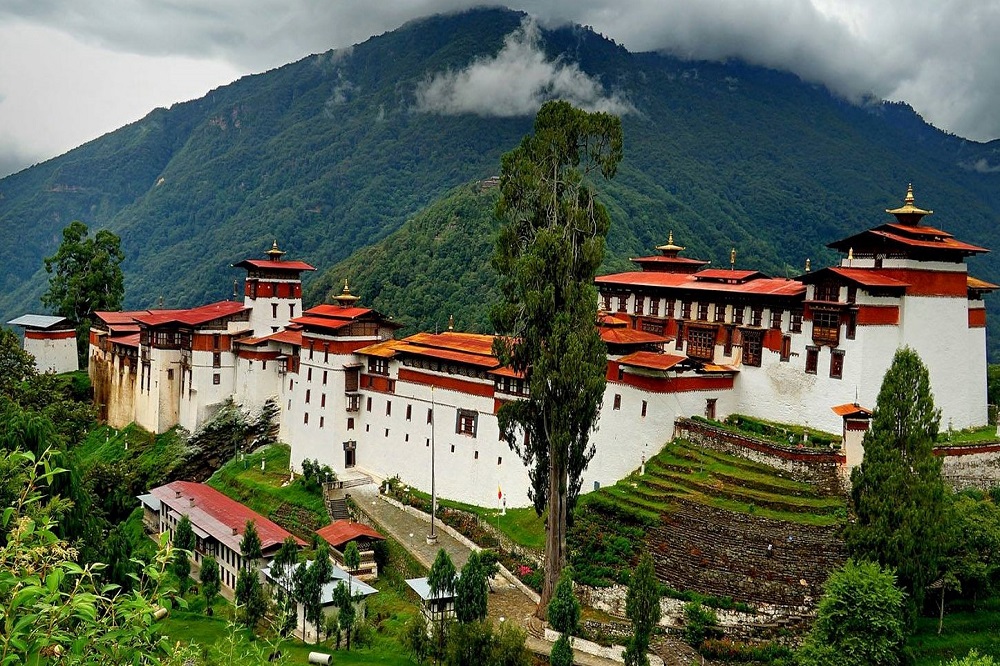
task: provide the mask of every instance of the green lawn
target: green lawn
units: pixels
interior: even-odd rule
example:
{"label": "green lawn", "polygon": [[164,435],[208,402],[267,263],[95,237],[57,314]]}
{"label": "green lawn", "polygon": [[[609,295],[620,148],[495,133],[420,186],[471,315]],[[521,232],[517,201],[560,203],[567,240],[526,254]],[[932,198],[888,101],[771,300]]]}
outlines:
{"label": "green lawn", "polygon": [[[329,523],[330,519],[321,495],[307,491],[299,482],[286,485],[290,475],[289,470],[290,446],[283,444],[275,444],[263,448],[241,460],[230,460],[206,482],[212,487],[274,521],[294,534],[308,541],[315,530]],[[265,466],[261,470],[262,460]]]}
{"label": "green lawn", "polygon": [[908,643],[915,653],[917,666],[937,666],[956,656],[962,657],[971,649],[976,648],[980,654],[992,655],[995,659],[1000,659],[1000,599],[995,599],[990,607],[974,612],[961,612],[949,613],[945,615],[942,633],[937,635],[937,617],[918,617],[915,633]]}
{"label": "green lawn", "polygon": [[994,442],[998,441],[997,430],[996,426],[988,425],[980,428],[948,432],[947,430],[940,431],[937,438],[937,443],[942,444],[952,444],[956,445],[967,444],[975,444],[987,442]]}

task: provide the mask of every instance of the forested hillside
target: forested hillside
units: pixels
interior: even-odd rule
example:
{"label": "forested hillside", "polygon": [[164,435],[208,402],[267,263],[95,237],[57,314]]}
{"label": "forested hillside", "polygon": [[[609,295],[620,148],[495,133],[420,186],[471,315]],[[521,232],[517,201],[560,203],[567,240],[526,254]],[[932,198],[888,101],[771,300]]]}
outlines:
{"label": "forested hillside", "polygon": [[[385,237],[453,187],[497,173],[500,154],[514,147],[531,126],[531,115],[500,118],[465,113],[449,115],[419,110],[416,89],[436,72],[457,71],[500,53],[506,36],[518,29],[524,15],[501,9],[482,9],[414,22],[349,49],[324,53],[214,90],[201,99],[153,111],[147,117],[62,156],[0,180],[0,224],[11,240],[0,248],[0,316],[39,310],[37,298],[46,283],[41,258],[55,252],[61,229],[73,218],[120,233],[126,255],[126,302],[129,307],[184,306],[227,297],[240,273],[229,265],[249,256],[260,256],[275,238],[293,256],[317,265],[312,294],[343,278],[322,275],[327,268]],[[656,54],[634,54],[587,29],[577,27],[539,33],[547,59],[575,65],[634,110],[624,116],[625,158],[618,175],[602,195],[614,218],[605,270],[624,268],[628,257],[648,252],[672,230],[691,255],[727,265],[729,249],[736,246],[739,263],[779,275],[799,273],[807,256],[818,267],[834,259],[824,244],[884,219],[882,210],[899,204],[909,181],[914,183],[918,204],[938,211],[929,221],[971,242],[990,246],[1000,207],[1000,142],[977,144],[929,127],[906,104],[851,104],[788,74],[732,63],[687,62]],[[448,274],[445,258],[434,256],[434,272],[417,265],[390,276],[358,276],[360,292],[386,298],[387,314],[443,324],[465,284],[430,282]],[[989,256],[972,261],[974,273],[1000,283],[1000,262]],[[488,242],[483,255],[467,259],[488,270]],[[410,287],[419,275],[423,288]]]}

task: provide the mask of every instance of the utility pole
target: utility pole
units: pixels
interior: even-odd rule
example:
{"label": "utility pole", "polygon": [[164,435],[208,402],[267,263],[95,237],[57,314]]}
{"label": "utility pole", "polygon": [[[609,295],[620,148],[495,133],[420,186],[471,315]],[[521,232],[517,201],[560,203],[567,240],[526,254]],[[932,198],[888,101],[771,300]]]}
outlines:
{"label": "utility pole", "polygon": [[435,528],[436,512],[437,505],[436,500],[435,471],[435,437],[436,421],[434,391],[434,387],[431,386],[431,469],[431,490],[432,500],[430,526],[431,524],[430,532],[426,539],[427,544],[436,544],[438,539]]}

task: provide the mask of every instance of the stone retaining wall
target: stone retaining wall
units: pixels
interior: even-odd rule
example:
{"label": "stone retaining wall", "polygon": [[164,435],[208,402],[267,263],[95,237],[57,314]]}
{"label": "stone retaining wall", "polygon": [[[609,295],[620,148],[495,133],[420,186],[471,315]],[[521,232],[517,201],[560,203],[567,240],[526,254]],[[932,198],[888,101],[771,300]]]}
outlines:
{"label": "stone retaining wall", "polygon": [[675,437],[685,438],[692,443],[708,449],[762,463],[786,472],[794,479],[816,485],[828,493],[844,493],[843,470],[846,464],[846,455],[832,450],[811,449],[807,447],[787,447],[762,439],[737,433],[705,423],[686,418],[680,418],[675,421]]}
{"label": "stone retaining wall", "polygon": [[986,491],[996,486],[1000,486],[1000,442],[990,442],[977,445],[960,445],[938,446],[934,449],[935,455],[942,457],[942,476],[945,482],[954,489],[975,488]]}

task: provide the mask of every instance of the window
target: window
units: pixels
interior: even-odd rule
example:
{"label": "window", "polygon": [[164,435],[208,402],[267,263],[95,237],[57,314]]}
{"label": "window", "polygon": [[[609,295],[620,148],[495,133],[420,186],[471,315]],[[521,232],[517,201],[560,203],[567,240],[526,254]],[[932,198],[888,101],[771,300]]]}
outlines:
{"label": "window", "polygon": [[751,313],[751,326],[758,327],[762,326],[763,314],[763,307],[759,306],[753,306]]}
{"label": "window", "polygon": [[289,317],[292,318],[295,316],[294,307],[295,309],[295,305],[296,304],[293,303],[289,304]]}
{"label": "window", "polygon": [[353,392],[358,390],[359,384],[360,368],[354,367],[354,368],[345,368],[345,392]]}
{"label": "window", "polygon": [[348,395],[347,398],[347,402],[346,411],[351,412],[355,412],[359,411],[360,407],[360,395]]}
{"label": "window", "polygon": [[676,350],[683,350],[685,331],[684,324],[682,320],[677,320],[677,336],[676,340],[675,345]]}
{"label": "window", "polygon": [[367,412],[371,412],[372,406],[372,399],[371,397],[367,397],[366,402],[366,410]]}
{"label": "window", "polygon": [[827,282],[825,283],[818,283],[815,287],[814,296],[814,300],[834,302],[839,302],[840,286],[835,283]]}
{"label": "window", "polygon": [[715,328],[704,328],[691,326],[689,329],[687,335],[688,342],[687,355],[693,358],[697,358],[706,360],[710,360],[714,357]]}
{"label": "window", "polygon": [[328,343],[324,343],[324,360],[323,358],[324,363],[328,363],[329,361],[329,345]]}
{"label": "window", "polygon": [[717,323],[724,323],[725,319],[726,306],[722,304],[716,304],[714,310],[714,321]]}
{"label": "window", "polygon": [[725,329],[724,348],[723,353],[726,356],[731,356],[732,352],[733,343],[735,328],[731,326],[727,326]]}
{"label": "window", "polygon": [[352,416],[347,419],[347,430],[353,430],[355,427],[355,420]]}
{"label": "window", "polygon": [[459,409],[456,416],[456,433],[475,437],[476,433],[478,417],[478,412],[469,410]]}
{"label": "window", "polygon": [[311,367],[307,369],[307,381],[312,381],[312,376],[313,370]]}
{"label": "window", "polygon": [[686,320],[691,318],[692,302],[683,301],[681,307],[681,318]]}
{"label": "window", "polygon": [[313,341],[309,341],[309,360],[313,360],[314,350],[314,345]]}
{"label": "window", "polygon": [[665,326],[663,320],[648,320],[644,319],[641,323],[641,330],[645,332],[652,333],[658,335],[664,335]]}
{"label": "window", "polygon": [[819,348],[814,346],[807,346],[806,351],[805,372],[811,374],[817,374]]}
{"label": "window", "polygon": [[427,411],[426,423],[430,425],[433,421],[433,410],[429,408]]}
{"label": "window", "polygon": [[221,338],[220,334],[213,334],[213,350],[217,350],[221,349]]}
{"label": "window", "polygon": [[213,352],[213,367],[217,368],[221,366],[221,352]]}
{"label": "window", "polygon": [[745,306],[739,305],[741,306],[734,306],[733,315],[733,323],[739,325],[744,324],[745,310]]}
{"label": "window", "polygon": [[406,414],[405,418],[407,422],[411,420],[412,412],[412,405],[408,404],[406,410]]}
{"label": "window", "polygon": [[213,385],[217,385],[221,384],[221,377],[220,373],[214,373],[213,376]]}
{"label": "window", "polygon": [[276,318],[278,317],[277,308],[278,310],[278,305],[277,303],[273,303],[271,304],[272,312],[272,318]]}
{"label": "window", "polygon": [[781,328],[783,316],[783,310],[773,309],[771,311],[771,319],[770,328],[780,330]]}
{"label": "window", "polygon": [[387,427],[384,431],[384,435],[386,439],[387,438],[389,437],[389,432],[390,432],[388,428]]}
{"label": "window", "polygon": [[708,317],[708,303],[699,302],[697,311],[698,315],[697,318],[701,321],[707,321]]}
{"label": "window", "polygon": [[502,457],[498,457],[497,464],[499,467],[502,463]]}
{"label": "window", "polygon": [[759,367],[762,365],[762,348],[763,330],[751,330],[747,329],[742,331],[743,335],[743,363],[748,366]]}
{"label": "window", "polygon": [[311,403],[310,402],[311,394],[311,390],[307,389],[305,394],[305,398],[304,402],[307,404]]}
{"label": "window", "polygon": [[619,394],[615,394],[614,398],[613,407],[614,410],[620,410],[621,406],[621,395]]}
{"label": "window", "polygon": [[789,330],[793,333],[800,333],[802,329],[802,324],[803,314],[801,310],[791,311],[790,323]]}
{"label": "window", "polygon": [[780,353],[780,361],[785,362],[789,360],[791,353],[791,337],[785,334],[782,338]]}
{"label": "window", "polygon": [[325,407],[326,399],[326,394],[324,393],[322,394],[321,395],[321,407]]}
{"label": "window", "polygon": [[602,293],[603,305],[603,309],[609,312],[611,309],[611,294],[604,292],[606,293]]}
{"label": "window", "polygon": [[377,374],[386,375],[388,374],[388,360],[383,358],[370,357],[368,363],[369,372]]}
{"label": "window", "polygon": [[647,401],[643,400],[641,404],[641,417],[643,417],[644,418],[647,414]]}
{"label": "window", "polygon": [[649,314],[652,316],[659,316],[659,305],[660,301],[659,298],[652,298],[650,302]]}
{"label": "window", "polygon": [[627,312],[627,295],[618,295],[618,303],[617,312]]}
{"label": "window", "polygon": [[666,302],[666,306],[664,310],[664,316],[669,318],[674,316],[675,304],[674,299],[668,299]]}
{"label": "window", "polygon": [[847,303],[855,303],[857,294],[857,287],[854,285],[849,285],[847,292]]}
{"label": "window", "polygon": [[474,460],[478,460],[479,456],[479,453],[477,449],[475,452],[474,450]]}
{"label": "window", "polygon": [[830,373],[830,377],[839,379],[843,377],[844,350],[833,349],[831,352]]}
{"label": "window", "polygon": [[387,400],[386,403],[386,416],[391,416],[391,401]]}
{"label": "window", "polygon": [[857,318],[855,312],[848,315],[846,323],[845,337],[848,339],[855,339],[856,335]]}
{"label": "window", "polygon": [[324,428],[324,421],[325,419],[322,415],[320,418],[319,426],[321,429]]}
{"label": "window", "polygon": [[840,315],[839,311],[827,311],[819,310],[813,312],[813,341],[816,343],[829,343],[836,345],[839,341]]}
{"label": "window", "polygon": [[636,295],[634,301],[634,314],[639,315],[644,315],[645,297],[643,296]]}
{"label": "window", "polygon": [[322,383],[324,386],[327,385],[328,377],[328,371],[324,369],[323,374]]}
{"label": "window", "polygon": [[174,369],[170,368],[172,369],[168,369],[167,374],[167,379],[169,380],[173,380],[174,378]]}
{"label": "window", "polygon": [[305,414],[304,412],[304,424],[308,424],[309,422],[309,415],[307,411]]}

